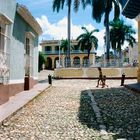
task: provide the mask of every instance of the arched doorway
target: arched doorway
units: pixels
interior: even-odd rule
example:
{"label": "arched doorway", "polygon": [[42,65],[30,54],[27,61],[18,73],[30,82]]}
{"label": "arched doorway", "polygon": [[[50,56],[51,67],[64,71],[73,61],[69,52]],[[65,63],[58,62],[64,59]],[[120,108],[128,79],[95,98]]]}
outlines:
{"label": "arched doorway", "polygon": [[73,63],[74,67],[80,67],[80,59],[77,55],[75,58],[74,56]]}
{"label": "arched doorway", "polygon": [[87,56],[86,55],[83,59],[83,67],[88,67],[89,65],[89,60]]}
{"label": "arched doorway", "polygon": [[52,69],[52,59],[49,57],[48,56],[45,64],[45,68],[48,69]]}
{"label": "arched doorway", "polygon": [[59,63],[59,57],[56,57],[54,61],[54,68],[57,68]]}

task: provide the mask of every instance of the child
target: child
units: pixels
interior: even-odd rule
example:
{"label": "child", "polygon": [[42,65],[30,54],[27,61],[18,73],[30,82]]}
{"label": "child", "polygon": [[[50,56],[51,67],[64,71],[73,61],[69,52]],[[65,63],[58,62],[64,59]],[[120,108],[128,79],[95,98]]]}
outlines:
{"label": "child", "polygon": [[108,85],[106,85],[106,74],[105,76],[104,74],[103,78],[102,82],[103,80],[102,87],[103,89],[105,86],[108,87]]}

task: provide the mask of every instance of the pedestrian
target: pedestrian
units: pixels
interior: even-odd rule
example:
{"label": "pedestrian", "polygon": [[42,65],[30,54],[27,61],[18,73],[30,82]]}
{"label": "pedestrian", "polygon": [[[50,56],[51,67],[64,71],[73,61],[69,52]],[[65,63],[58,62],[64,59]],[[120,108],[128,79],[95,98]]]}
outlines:
{"label": "pedestrian", "polygon": [[98,87],[101,81],[101,83],[102,87],[103,85],[103,76],[102,72],[101,67],[98,67],[99,75],[99,77],[97,82],[97,86],[95,87]]}

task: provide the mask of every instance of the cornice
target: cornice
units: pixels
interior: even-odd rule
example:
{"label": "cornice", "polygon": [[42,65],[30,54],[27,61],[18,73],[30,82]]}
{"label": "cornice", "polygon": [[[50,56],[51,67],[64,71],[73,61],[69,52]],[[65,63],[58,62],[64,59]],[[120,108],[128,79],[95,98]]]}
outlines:
{"label": "cornice", "polygon": [[3,13],[4,14],[0,13],[0,22],[2,22],[3,24],[3,22],[7,24],[10,24],[14,22],[8,17],[8,16]]}
{"label": "cornice", "polygon": [[[61,41],[62,40],[44,40],[39,44],[43,46],[44,45],[59,45]],[[79,42],[76,40],[71,40],[72,45],[73,44],[77,44]]]}
{"label": "cornice", "polygon": [[42,34],[42,30],[40,26],[33,16],[31,14],[27,8],[25,6],[21,5],[18,4],[17,7],[17,11],[20,16],[35,30],[35,32],[39,34],[39,35]]}

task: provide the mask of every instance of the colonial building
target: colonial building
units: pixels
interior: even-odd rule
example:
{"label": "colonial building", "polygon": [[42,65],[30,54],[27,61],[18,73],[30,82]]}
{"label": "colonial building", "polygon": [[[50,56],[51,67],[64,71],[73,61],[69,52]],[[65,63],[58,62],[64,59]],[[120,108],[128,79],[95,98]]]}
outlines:
{"label": "colonial building", "polygon": [[140,0],[123,0],[123,4],[124,6],[123,10],[123,14],[127,17],[131,19],[135,19],[134,18],[137,20],[138,24],[138,58],[139,62],[138,71],[138,83],[140,83]]}
{"label": "colonial building", "polygon": [[138,62],[138,43],[135,43],[133,46],[133,47],[129,45],[129,46],[124,49],[122,55],[123,53],[123,61],[129,63],[131,65],[133,65],[134,62]]}
{"label": "colonial building", "polygon": [[[60,63],[60,67],[66,67],[66,52],[65,52],[62,50],[60,50],[60,40],[45,40],[40,43],[40,44],[42,48],[42,51],[44,55],[46,61],[45,66],[46,69],[53,69],[57,67],[58,66],[59,68],[59,61]],[[92,47],[92,49],[90,53],[89,59],[88,60],[87,53],[88,55],[87,50],[81,51],[77,45],[79,43],[75,40],[71,40],[71,45],[73,46],[70,52],[70,59],[71,67],[86,67],[92,65],[96,64],[95,63],[95,56],[94,47]]]}
{"label": "colonial building", "polygon": [[38,37],[42,32],[41,28],[37,22],[25,6],[17,4],[15,0],[0,0],[0,104],[4,103],[5,102],[12,96],[19,92],[32,88],[35,83],[37,82],[38,72]]}

